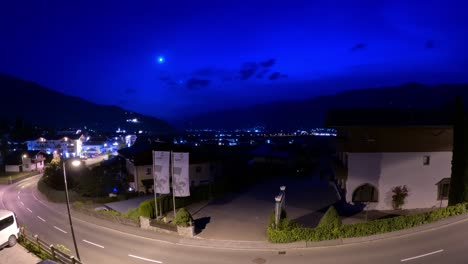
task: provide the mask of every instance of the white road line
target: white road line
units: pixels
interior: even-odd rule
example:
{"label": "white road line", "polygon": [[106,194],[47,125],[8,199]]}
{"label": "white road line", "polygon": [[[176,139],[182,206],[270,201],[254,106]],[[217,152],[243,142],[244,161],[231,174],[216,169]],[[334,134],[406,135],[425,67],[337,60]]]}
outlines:
{"label": "white road line", "polygon": [[63,233],[67,234],[67,232],[55,226],[54,227],[54,228],[62,232]]}
{"label": "white road line", "polygon": [[24,203],[20,201],[20,203],[23,207],[24,205]]}
{"label": "white road line", "polygon": [[36,217],[39,218],[41,221],[45,222],[47,221],[39,216]]}
{"label": "white road line", "polygon": [[17,194],[20,195],[21,191],[18,191]]}
{"label": "white road line", "polygon": [[26,208],[31,214],[32,212],[29,208]]}
{"label": "white road line", "polygon": [[435,254],[440,253],[444,251],[443,249],[435,251],[429,253],[413,257],[400,260],[402,261],[400,262],[403,262],[419,258]]}
{"label": "white road line", "polygon": [[35,200],[39,200],[38,199],[33,193],[33,197]]}
{"label": "white road line", "polygon": [[82,241],[88,243],[97,247],[103,248],[105,247],[98,244],[85,240]]}
{"label": "white road line", "polygon": [[129,254],[128,256],[130,257],[139,259],[144,260],[149,262],[158,263],[163,263],[160,261],[150,259],[137,256]]}
{"label": "white road line", "polygon": [[18,196],[17,197],[20,201],[20,197]]}

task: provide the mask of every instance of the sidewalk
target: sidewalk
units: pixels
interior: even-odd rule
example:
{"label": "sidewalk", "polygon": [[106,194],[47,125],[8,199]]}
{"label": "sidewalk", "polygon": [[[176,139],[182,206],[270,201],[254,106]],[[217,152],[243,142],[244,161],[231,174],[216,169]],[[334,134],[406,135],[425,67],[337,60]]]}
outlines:
{"label": "sidewalk", "polygon": [[18,244],[13,247],[6,247],[0,250],[0,263],[5,264],[19,264],[17,263],[26,264],[35,264],[41,261],[42,260],[33,254],[28,252],[25,248]]}

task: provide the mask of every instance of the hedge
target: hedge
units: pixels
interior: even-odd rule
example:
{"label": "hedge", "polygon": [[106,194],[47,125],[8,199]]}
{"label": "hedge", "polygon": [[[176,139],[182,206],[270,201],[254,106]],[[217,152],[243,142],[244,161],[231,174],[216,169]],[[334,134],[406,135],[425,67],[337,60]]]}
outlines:
{"label": "hedge", "polygon": [[468,212],[467,207],[467,202],[444,208],[437,209],[432,212],[405,216],[400,216],[392,218],[375,220],[365,223],[361,223],[346,225],[339,227],[330,228],[324,227],[309,228],[300,226],[287,219],[283,219],[277,230],[269,223],[267,230],[268,240],[275,243],[286,243],[298,241],[317,241],[366,236],[383,233],[396,231],[414,227],[439,220],[447,217],[459,215]]}
{"label": "hedge", "polygon": [[[210,199],[210,185],[204,185],[191,189],[191,196],[187,197],[175,197],[176,209],[178,208],[185,207],[193,203]],[[140,215],[146,217],[151,218],[155,218],[155,209],[154,198],[151,198],[140,203],[138,211]],[[173,210],[173,200],[172,195],[165,195],[157,198],[158,203],[158,210],[164,214]]]}

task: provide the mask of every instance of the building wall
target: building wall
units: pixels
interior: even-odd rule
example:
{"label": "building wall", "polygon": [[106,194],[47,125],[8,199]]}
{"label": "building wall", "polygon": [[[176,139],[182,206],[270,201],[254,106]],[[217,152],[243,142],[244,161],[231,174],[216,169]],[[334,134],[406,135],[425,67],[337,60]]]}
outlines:
{"label": "building wall", "polygon": [[[445,178],[449,178],[451,174],[451,166],[452,152],[445,152],[402,152],[392,153],[388,152],[384,153],[348,153],[348,177],[346,185],[346,198],[348,202],[352,201],[353,192],[360,186],[367,183],[372,185],[377,188],[378,194],[378,202],[370,205],[369,208],[380,210],[392,210],[392,187],[406,185],[409,191],[409,194],[403,207],[405,209],[438,207],[447,205],[447,200],[437,200],[437,188],[436,183]],[[423,156],[430,156],[430,165],[423,165]]]}
{"label": "building wall", "polygon": [[[382,170],[379,187],[380,195],[377,209],[383,210],[392,208],[392,188],[396,186],[405,185],[408,187],[409,194],[403,207],[404,209],[437,207],[441,205],[441,201],[437,199],[438,190],[436,183],[442,179],[451,177],[451,168],[452,152],[414,152],[392,153],[384,153],[381,164]],[[429,165],[423,165],[423,156],[430,156],[430,161]],[[442,200],[442,206],[447,206],[447,200]]]}
{"label": "building wall", "polygon": [[[209,183],[213,181],[216,175],[220,173],[220,168],[214,164],[208,162],[204,162],[206,163],[192,164],[189,165],[189,178],[191,186],[196,186]],[[135,166],[131,161],[127,160],[126,163],[126,168],[128,173],[133,175],[135,180],[133,181],[135,182],[134,187],[136,191],[145,191],[145,188],[141,181],[148,179],[152,179],[152,165],[145,165]]]}
{"label": "building wall", "polygon": [[346,200],[351,203],[352,197],[354,190],[355,190],[362,185],[367,183],[373,186],[378,189],[379,200],[380,202],[380,196],[381,194],[379,186],[379,180],[381,172],[381,167],[382,153],[348,153],[348,173],[346,185]]}
{"label": "building wall", "polygon": [[5,171],[8,172],[20,172],[21,170],[21,165],[6,165],[5,167]]}

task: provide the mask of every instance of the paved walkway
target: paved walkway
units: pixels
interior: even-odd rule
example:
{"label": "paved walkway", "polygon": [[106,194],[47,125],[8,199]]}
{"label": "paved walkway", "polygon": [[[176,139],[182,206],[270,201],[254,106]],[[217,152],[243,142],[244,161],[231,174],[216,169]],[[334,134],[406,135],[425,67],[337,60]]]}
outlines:
{"label": "paved walkway", "polygon": [[28,252],[25,248],[18,244],[13,247],[6,247],[0,250],[0,263],[5,264],[35,264],[41,261],[40,259],[33,254]]}

